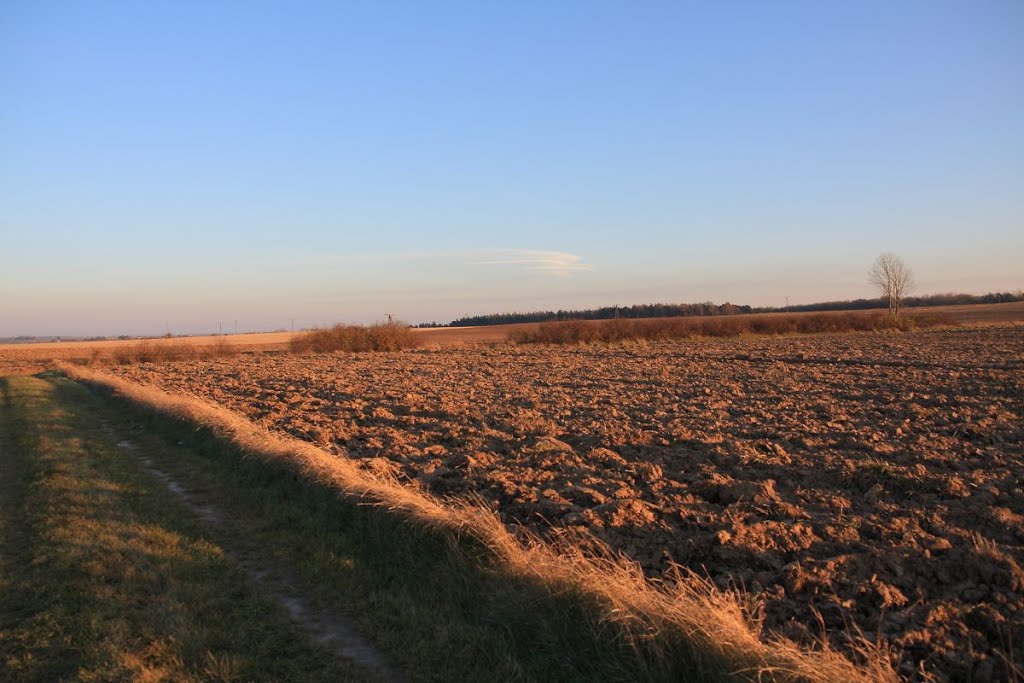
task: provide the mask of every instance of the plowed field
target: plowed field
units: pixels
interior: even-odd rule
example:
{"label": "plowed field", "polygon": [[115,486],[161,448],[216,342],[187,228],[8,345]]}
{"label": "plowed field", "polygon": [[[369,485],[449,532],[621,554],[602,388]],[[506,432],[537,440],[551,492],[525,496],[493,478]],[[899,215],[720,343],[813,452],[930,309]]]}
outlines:
{"label": "plowed field", "polygon": [[854,334],[558,348],[501,346],[425,350],[395,354],[323,355],[272,354],[114,368],[123,377],[210,399],[268,425],[358,459],[369,470],[393,473],[408,484],[446,495],[479,494],[507,520],[537,528],[584,527],[658,576],[675,562],[708,575],[721,586],[741,586],[763,599],[765,627],[806,642],[826,633],[835,647],[847,648],[846,635],[856,629],[890,643],[906,677],[921,680],[923,671],[957,680],[1006,680],[1012,676],[1007,660],[1024,641],[1024,325],[897,334]]}

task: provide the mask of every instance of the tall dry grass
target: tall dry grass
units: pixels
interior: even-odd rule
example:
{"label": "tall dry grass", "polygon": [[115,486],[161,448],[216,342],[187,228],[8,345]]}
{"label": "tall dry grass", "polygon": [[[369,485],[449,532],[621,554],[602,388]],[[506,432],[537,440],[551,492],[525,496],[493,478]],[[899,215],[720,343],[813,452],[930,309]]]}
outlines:
{"label": "tall dry grass", "polygon": [[384,352],[391,352],[419,347],[421,339],[409,325],[399,322],[389,322],[366,326],[358,325],[337,325],[332,327],[312,330],[298,335],[290,343],[291,350],[298,352],[332,352],[336,351],[357,352],[375,351]]}
{"label": "tall dry grass", "polygon": [[904,331],[952,323],[950,318],[938,314],[894,316],[882,314],[847,313],[841,314],[818,314],[646,319],[618,319],[603,321],[573,321],[545,323],[533,328],[514,331],[511,335],[512,341],[522,344],[540,343],[551,344],[609,343],[631,340],[646,340],[650,341],[707,337],[734,337],[746,335],[774,335],[866,331]]}
{"label": "tall dry grass", "polygon": [[581,546],[601,547],[589,537],[587,543],[546,541],[525,532],[512,533],[491,510],[465,502],[441,501],[390,479],[373,477],[358,469],[351,461],[333,455],[309,443],[273,433],[224,408],[195,398],[168,394],[153,387],[137,385],[102,372],[61,363],[58,368],[75,379],[110,389],[138,405],[202,426],[256,458],[286,466],[309,481],[330,487],[341,495],[372,505],[430,532],[475,538],[510,576],[543,586],[556,595],[578,595],[600,606],[601,619],[620,628],[640,659],[659,658],[667,671],[677,648],[686,648],[708,663],[709,676],[716,680],[723,670],[734,680],[871,683],[892,683],[899,680],[889,663],[888,653],[865,639],[859,641],[860,662],[855,663],[828,647],[824,640],[813,652],[783,638],[761,633],[757,612],[741,593],[721,590],[684,570],[657,583],[645,577],[637,563],[608,552],[582,551]]}
{"label": "tall dry grass", "polygon": [[226,339],[220,338],[210,344],[199,345],[186,342],[142,340],[136,343],[117,345],[106,348],[93,348],[88,359],[88,364],[99,365],[127,365],[141,363],[154,363],[234,356],[241,352],[240,348],[229,343]]}

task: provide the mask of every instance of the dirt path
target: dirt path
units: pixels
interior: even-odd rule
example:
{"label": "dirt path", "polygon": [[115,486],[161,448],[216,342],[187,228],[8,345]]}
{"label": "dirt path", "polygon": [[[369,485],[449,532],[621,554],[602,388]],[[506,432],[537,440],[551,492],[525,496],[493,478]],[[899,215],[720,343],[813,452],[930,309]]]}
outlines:
{"label": "dirt path", "polygon": [[[162,629],[165,639],[195,642],[194,631],[208,631],[218,643],[244,638],[247,646],[224,645],[220,655],[199,653],[200,662],[177,662],[178,676],[163,673],[180,680],[233,677],[249,654],[245,647],[262,648],[261,656],[290,661],[297,651],[281,645],[287,638],[305,648],[309,670],[285,667],[277,671],[337,680],[403,681],[404,677],[362,636],[324,590],[317,590],[293,567],[273,554],[280,549],[259,539],[257,528],[276,524],[262,517],[234,513],[226,504],[230,496],[180,460],[186,453],[178,446],[143,435],[128,414],[67,380],[44,377],[0,378],[0,579],[0,680],[36,680],[92,675],[134,678],[153,663],[145,653],[124,669],[94,668],[84,650],[96,651],[98,659],[115,658],[129,646],[87,627],[78,633],[72,626],[77,616],[89,622],[91,609],[84,605],[93,586],[130,633],[139,633],[140,642],[160,638],[151,632]],[[147,514],[144,499],[189,529],[200,553],[214,563],[203,569],[197,555],[174,554],[184,538]],[[214,624],[201,611],[211,603],[202,591],[215,581],[217,598],[232,601],[237,610],[218,608],[223,623]],[[162,598],[180,592],[186,615],[161,621]],[[120,600],[152,605],[153,622],[119,610]],[[164,547],[146,549],[132,534],[162,535]],[[131,597],[122,586],[149,589],[162,584],[161,596]],[[40,624],[49,618],[63,624],[56,642]],[[246,639],[246,621],[259,624]],[[80,589],[64,590],[59,587],[81,581]],[[161,567],[152,566],[153,551],[159,554]],[[31,662],[44,659],[52,661],[41,669]],[[111,582],[90,580],[106,572]],[[251,669],[276,677],[257,663]],[[54,558],[73,556],[64,566]],[[117,558],[130,545],[129,557]],[[172,558],[184,560],[172,569]]]}
{"label": "dirt path", "polygon": [[[350,620],[343,614],[319,603],[313,598],[311,589],[292,569],[275,560],[271,559],[244,540],[246,535],[214,501],[214,492],[188,485],[164,471],[149,457],[137,456],[147,472],[156,478],[215,534],[222,547],[240,566],[251,580],[262,588],[316,644],[332,652],[339,658],[350,661],[375,674],[382,680],[397,683],[403,680],[373,645],[359,635]],[[133,453],[137,450],[131,441],[119,440],[118,447]]]}
{"label": "dirt path", "polygon": [[102,430],[119,449],[135,457],[144,470],[159,482],[193,514],[197,517],[221,547],[256,585],[279,606],[292,622],[305,632],[312,642],[330,652],[339,659],[353,663],[370,673],[377,679],[390,683],[400,683],[405,680],[386,660],[373,644],[362,637],[348,617],[317,599],[310,585],[301,579],[295,570],[261,550],[250,541],[242,520],[228,514],[217,502],[217,491],[196,480],[189,480],[169,474],[153,456],[141,452],[133,441],[121,434],[105,420],[99,419]]}

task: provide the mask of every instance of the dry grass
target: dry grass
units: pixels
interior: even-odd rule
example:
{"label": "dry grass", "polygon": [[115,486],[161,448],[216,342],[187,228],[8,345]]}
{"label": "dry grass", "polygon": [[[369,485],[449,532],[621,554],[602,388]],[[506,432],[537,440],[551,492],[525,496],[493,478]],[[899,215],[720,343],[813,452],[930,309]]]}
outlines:
{"label": "dry grass", "polygon": [[126,365],[138,363],[153,363],[233,356],[240,353],[240,348],[227,342],[223,337],[211,343],[202,345],[189,343],[157,344],[146,340],[132,344],[113,347],[108,350],[100,349],[93,349],[88,360],[92,364],[113,364]]}
{"label": "dry grass", "polygon": [[61,361],[92,365],[130,365],[140,363],[156,363],[183,360],[194,360],[235,356],[246,351],[245,347],[230,342],[221,337],[210,342],[198,343],[176,340],[144,340],[111,344],[88,344],[77,345],[71,343],[59,348],[37,348],[33,344],[0,352],[0,375],[11,374],[32,374],[50,367],[53,362]]}
{"label": "dry grass", "polygon": [[375,505],[417,526],[454,537],[474,537],[512,577],[546,586],[554,595],[578,594],[599,605],[603,621],[619,626],[639,655],[669,663],[678,647],[691,650],[714,671],[726,670],[743,680],[885,682],[899,680],[889,664],[889,655],[863,640],[861,661],[856,664],[824,646],[810,653],[789,641],[761,635],[757,611],[741,593],[722,591],[681,570],[674,578],[653,584],[633,562],[610,553],[583,552],[577,539],[566,539],[566,543],[544,542],[526,533],[512,534],[491,511],[469,504],[438,500],[384,478],[369,477],[348,460],[331,455],[309,443],[275,435],[232,412],[198,399],[176,396],[115,378],[102,372],[65,364],[61,367],[69,376],[114,390],[131,401],[170,416],[200,424],[256,458],[286,466],[311,481],[368,504]]}
{"label": "dry grass", "polygon": [[290,349],[297,352],[332,352],[336,351],[357,352],[375,351],[384,352],[391,352],[418,347],[421,343],[421,339],[414,329],[402,322],[392,322],[366,326],[356,325],[338,325],[328,328],[313,330],[299,334],[290,341]]}
{"label": "dry grass", "polygon": [[622,319],[603,321],[574,321],[545,323],[531,329],[524,329],[513,332],[510,338],[517,343],[573,344],[602,342],[609,343],[630,340],[660,340],[702,337],[733,337],[745,335],[772,335],[826,333],[863,331],[904,331],[953,323],[948,317],[938,314],[907,315],[897,318],[885,314],[835,313],[815,314],[711,317],[701,318]]}

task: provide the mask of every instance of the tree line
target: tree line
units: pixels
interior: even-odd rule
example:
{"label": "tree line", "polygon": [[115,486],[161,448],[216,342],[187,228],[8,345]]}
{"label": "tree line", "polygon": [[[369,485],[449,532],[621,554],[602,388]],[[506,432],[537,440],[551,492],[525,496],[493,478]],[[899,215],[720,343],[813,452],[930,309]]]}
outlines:
{"label": "tree line", "polygon": [[[574,320],[592,320],[670,317],[714,316],[759,313],[881,309],[890,308],[890,303],[887,297],[824,302],[778,307],[755,307],[730,303],[716,304],[711,302],[678,304],[657,303],[626,306],[609,306],[591,309],[500,313],[462,317],[451,322],[448,326],[474,326]],[[995,292],[982,295],[975,295],[960,293],[944,293],[905,297],[901,299],[901,306],[909,308],[931,306],[1002,303],[1024,301],[1024,291],[1018,290],[1014,292]],[[436,322],[422,326],[444,326]]]}
{"label": "tree line", "polygon": [[753,312],[751,306],[738,306],[730,303],[718,304],[707,302],[686,304],[640,304],[628,306],[610,306],[593,309],[500,313],[487,315],[467,316],[451,322],[449,326],[470,326],[575,320],[633,319],[640,318],[730,315]]}
{"label": "tree line", "polygon": [[[981,295],[974,295],[954,292],[915,296],[908,296],[901,299],[901,306],[911,308],[919,307],[938,306],[1006,303],[1024,301],[1024,291],[1018,290],[1014,292],[994,292]],[[754,312],[800,312],[877,309],[888,308],[890,304],[887,297],[824,302],[775,308],[769,307],[754,309]]]}

